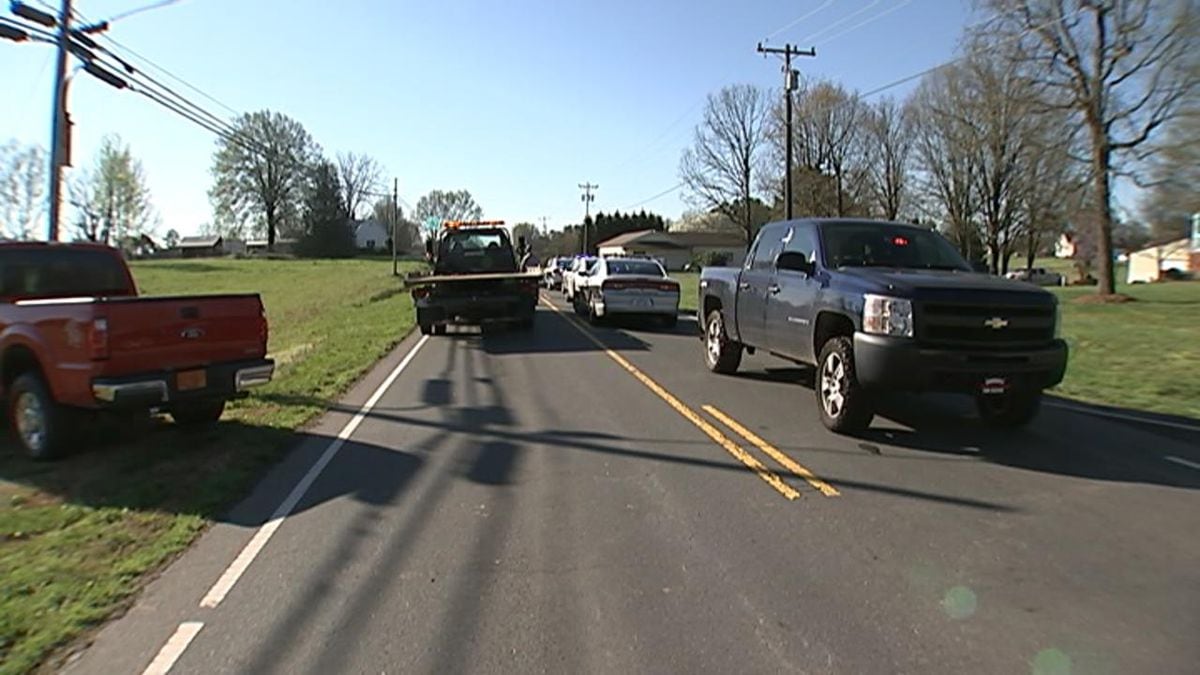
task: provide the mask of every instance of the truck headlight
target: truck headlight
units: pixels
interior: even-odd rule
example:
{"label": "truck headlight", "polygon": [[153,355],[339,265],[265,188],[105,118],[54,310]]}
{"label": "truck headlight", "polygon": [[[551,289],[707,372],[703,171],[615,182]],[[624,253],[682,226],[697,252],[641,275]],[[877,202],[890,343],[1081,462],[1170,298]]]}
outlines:
{"label": "truck headlight", "polygon": [[867,333],[900,337],[913,337],[913,319],[912,304],[910,300],[885,296],[868,294],[864,296],[863,319],[863,331]]}

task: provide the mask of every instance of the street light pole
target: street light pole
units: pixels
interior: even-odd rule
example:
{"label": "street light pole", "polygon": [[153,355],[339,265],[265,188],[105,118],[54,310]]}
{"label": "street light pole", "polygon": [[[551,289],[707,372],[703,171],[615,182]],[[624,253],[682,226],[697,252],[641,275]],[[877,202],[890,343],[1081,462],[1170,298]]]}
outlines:
{"label": "street light pole", "polygon": [[71,0],[62,0],[59,20],[57,41],[58,45],[52,114],[51,164],[49,194],[49,218],[48,241],[57,241],[59,237],[61,205],[61,189],[62,167],[65,161],[64,152],[64,134],[66,123],[66,72],[69,43],[69,25],[71,10]]}

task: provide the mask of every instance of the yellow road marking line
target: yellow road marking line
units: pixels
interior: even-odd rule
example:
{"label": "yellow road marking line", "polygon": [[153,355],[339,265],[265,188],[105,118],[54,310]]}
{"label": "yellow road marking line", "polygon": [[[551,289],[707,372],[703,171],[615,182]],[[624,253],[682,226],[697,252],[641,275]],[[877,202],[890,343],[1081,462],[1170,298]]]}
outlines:
{"label": "yellow road marking line", "polygon": [[804,480],[827,497],[834,497],[840,495],[839,491],[832,486],[815,475],[811,471],[746,428],[742,425],[711,405],[704,405],[703,409],[734,432],[739,435],[774,459],[798,477]]}
{"label": "yellow road marking line", "polygon": [[573,317],[568,315],[543,296],[541,301],[557,314],[564,317],[580,332],[599,348],[610,358],[623,368],[717,444],[745,465],[755,474],[787,499],[793,501],[802,495],[755,457],[721,432],[714,426],[619,354],[608,347],[588,329],[582,325]]}

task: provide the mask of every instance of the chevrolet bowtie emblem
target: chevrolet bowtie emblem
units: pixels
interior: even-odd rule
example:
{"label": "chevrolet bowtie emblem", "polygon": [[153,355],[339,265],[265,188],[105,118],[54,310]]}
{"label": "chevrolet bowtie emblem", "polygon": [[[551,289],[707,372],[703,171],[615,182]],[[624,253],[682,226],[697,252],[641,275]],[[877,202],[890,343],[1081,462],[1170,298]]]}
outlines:
{"label": "chevrolet bowtie emblem", "polygon": [[993,317],[984,321],[984,325],[993,329],[998,330],[1006,327],[1009,325],[1009,321],[1001,317]]}

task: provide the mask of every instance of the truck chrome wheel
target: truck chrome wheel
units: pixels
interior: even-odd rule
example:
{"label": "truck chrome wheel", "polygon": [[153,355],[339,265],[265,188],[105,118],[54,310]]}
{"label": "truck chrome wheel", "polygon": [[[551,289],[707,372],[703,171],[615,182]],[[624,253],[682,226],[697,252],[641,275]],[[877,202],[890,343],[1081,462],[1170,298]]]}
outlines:
{"label": "truck chrome wheel", "polygon": [[35,454],[39,454],[45,449],[46,439],[46,428],[45,411],[42,403],[36,395],[30,392],[22,392],[16,402],[15,421],[18,433],[23,443]]}
{"label": "truck chrome wheel", "polygon": [[722,327],[719,315],[711,318],[708,324],[706,341],[707,353],[710,363],[715,364],[720,359],[722,346]]}
{"label": "truck chrome wheel", "polygon": [[821,370],[820,383],[822,404],[827,415],[832,418],[836,418],[843,412],[845,401],[845,392],[847,388],[845,363],[837,352],[831,352],[827,357]]}

